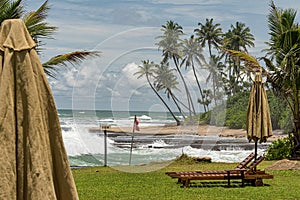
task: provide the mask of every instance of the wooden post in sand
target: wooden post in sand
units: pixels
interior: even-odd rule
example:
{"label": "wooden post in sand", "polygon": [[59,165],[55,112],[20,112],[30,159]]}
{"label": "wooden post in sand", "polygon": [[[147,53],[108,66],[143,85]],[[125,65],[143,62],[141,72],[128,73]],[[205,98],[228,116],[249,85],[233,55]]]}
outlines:
{"label": "wooden post in sand", "polygon": [[107,165],[107,130],[109,127],[109,125],[101,125],[101,129],[104,129],[104,167],[108,166]]}
{"label": "wooden post in sand", "polygon": [[[134,133],[135,129],[133,125],[132,137],[131,140],[130,152],[129,159],[129,165],[131,165],[132,155],[133,143],[134,137]],[[135,117],[136,119],[136,116]]]}

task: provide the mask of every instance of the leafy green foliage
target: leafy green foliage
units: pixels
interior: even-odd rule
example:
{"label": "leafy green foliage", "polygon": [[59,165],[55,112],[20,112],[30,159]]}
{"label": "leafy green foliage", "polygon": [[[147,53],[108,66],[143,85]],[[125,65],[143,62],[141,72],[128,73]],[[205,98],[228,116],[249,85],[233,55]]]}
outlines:
{"label": "leafy green foliage", "polygon": [[279,123],[280,129],[284,130],[285,134],[286,133],[292,132],[293,126],[293,117],[291,109],[289,107],[285,107],[287,108],[281,113],[281,119],[280,117]]}
{"label": "leafy green foliage", "polygon": [[195,160],[191,157],[184,153],[182,153],[181,156],[177,157],[175,161],[180,163],[191,164],[195,164]]}
{"label": "leafy green foliage", "polygon": [[231,128],[246,128],[247,112],[248,103],[249,99],[250,92],[241,92],[228,98],[227,103],[227,109],[226,116],[225,125]]}
{"label": "leafy green foliage", "polygon": [[268,147],[266,155],[266,160],[278,160],[286,158],[290,158],[291,156],[291,146],[290,139],[288,138],[282,138],[284,139],[279,139],[272,142],[272,144]]}
{"label": "leafy green foliage", "polygon": [[279,123],[281,119],[284,116],[282,116],[287,107],[286,103],[280,96],[276,96],[272,91],[267,91],[268,101],[271,114],[271,120],[273,129],[281,129],[280,123]]}
{"label": "leafy green foliage", "polygon": [[[246,129],[247,111],[250,92],[246,91],[244,92],[240,92],[232,96],[228,97],[227,101],[221,105],[217,106],[210,111],[206,113],[200,115],[199,124],[209,124],[219,126],[226,126],[230,128],[236,128],[234,129],[242,128]],[[291,126],[292,128],[291,114],[284,100],[277,96],[271,91],[267,91],[268,98],[272,124],[273,129],[283,129],[289,131]]]}
{"label": "leafy green foliage", "polygon": [[228,116],[224,124],[230,128],[238,129],[241,128],[246,129],[246,112],[244,110],[240,110],[230,109],[228,113]]}
{"label": "leafy green foliage", "polygon": [[211,161],[211,159],[202,157],[193,157],[186,155],[188,154],[182,153],[181,156],[177,157],[175,160],[175,162],[180,163],[189,164],[193,164],[201,162],[210,163]]}
{"label": "leafy green foliage", "polygon": [[209,124],[209,123],[211,116],[211,111],[207,111],[209,112],[201,113],[199,116],[199,125],[208,124]]}
{"label": "leafy green foliage", "polygon": [[208,113],[202,114],[200,117],[200,121],[205,122],[207,122],[212,125],[221,126],[227,126],[230,128],[245,128],[246,126],[246,118],[249,95],[249,92],[241,92],[229,97],[226,102],[214,108]]}

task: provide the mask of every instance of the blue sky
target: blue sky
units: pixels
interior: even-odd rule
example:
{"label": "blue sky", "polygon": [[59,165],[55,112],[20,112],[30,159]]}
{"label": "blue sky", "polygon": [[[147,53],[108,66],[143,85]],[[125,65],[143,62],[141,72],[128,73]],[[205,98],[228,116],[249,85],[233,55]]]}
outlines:
{"label": "blue sky", "polygon": [[[102,52],[101,57],[83,62],[80,66],[62,69],[56,80],[49,79],[58,108],[81,109],[126,110],[164,110],[164,108],[147,85],[145,79],[138,79],[133,75],[141,60],[151,60],[159,62],[160,54],[157,49],[155,37],[161,34],[160,27],[169,20],[173,20],[182,26],[187,38],[191,35],[199,22],[204,23],[206,18],[213,18],[215,23],[220,23],[224,32],[228,30],[231,24],[235,24],[237,21],[245,23],[251,30],[255,37],[255,48],[249,49],[254,55],[260,55],[260,50],[264,48],[264,43],[268,40],[267,17],[270,0],[255,0],[249,1],[237,0],[116,0],[49,0],[50,8],[48,22],[59,28],[54,36],[56,40],[47,40],[45,48],[40,60],[45,61],[51,57],[56,55],[79,50],[97,50]],[[300,1],[294,0],[278,0],[274,3],[279,7],[300,10]],[[24,0],[27,10],[36,10],[44,1],[39,0]],[[191,72],[188,70],[184,72],[191,86],[195,85]],[[198,73],[205,83],[205,72],[199,71]],[[299,16],[296,21],[300,22]]]}

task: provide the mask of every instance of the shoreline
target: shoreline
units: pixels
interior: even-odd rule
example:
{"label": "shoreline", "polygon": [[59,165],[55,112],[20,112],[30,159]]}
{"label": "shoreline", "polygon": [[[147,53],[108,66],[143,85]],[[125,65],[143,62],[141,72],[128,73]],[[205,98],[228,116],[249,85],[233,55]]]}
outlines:
{"label": "shoreline", "polygon": [[[207,125],[183,125],[179,126],[173,125],[166,125],[164,126],[140,126],[140,131],[134,131],[134,135],[163,135],[184,134],[204,136],[216,136],[221,137],[242,138],[247,138],[247,134],[245,129],[231,129],[227,127],[223,127]],[[112,126],[107,129],[107,133],[120,133],[124,134],[131,135],[133,131],[133,127],[124,127]],[[273,135],[267,140],[271,142],[280,138],[283,138],[288,136],[287,134],[283,134],[283,131],[279,130],[273,130]],[[102,128],[90,128],[89,131],[92,132],[103,132]]]}

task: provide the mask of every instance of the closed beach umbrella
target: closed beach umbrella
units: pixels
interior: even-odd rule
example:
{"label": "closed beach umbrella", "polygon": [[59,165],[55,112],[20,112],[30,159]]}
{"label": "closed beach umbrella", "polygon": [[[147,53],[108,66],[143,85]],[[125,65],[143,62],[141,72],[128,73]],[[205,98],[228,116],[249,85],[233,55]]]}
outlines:
{"label": "closed beach umbrella", "polygon": [[22,21],[17,19],[3,21],[0,28],[0,139],[0,199],[18,200],[29,199],[45,199],[50,200],[54,199],[69,200],[79,199],[78,197],[67,155],[64,147],[58,115],[52,94],[41,64],[35,49],[35,44]]}
{"label": "closed beach umbrella", "polygon": [[266,142],[268,137],[272,136],[272,126],[271,122],[270,113],[267,97],[263,82],[261,73],[256,73],[255,75],[255,79],[253,83],[249,99],[248,109],[247,116],[247,136],[249,140],[249,143],[252,139],[255,143],[255,157],[256,159],[257,151],[257,142]]}

